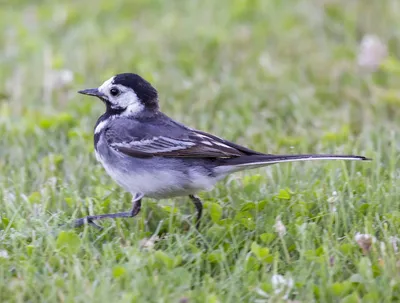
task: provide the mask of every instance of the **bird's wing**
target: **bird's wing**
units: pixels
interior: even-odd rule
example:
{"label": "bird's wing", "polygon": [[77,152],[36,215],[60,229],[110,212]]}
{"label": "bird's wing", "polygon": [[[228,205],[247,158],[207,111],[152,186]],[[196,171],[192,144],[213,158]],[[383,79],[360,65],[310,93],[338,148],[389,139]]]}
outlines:
{"label": "bird's wing", "polygon": [[132,128],[127,128],[123,134],[115,132],[115,129],[110,129],[105,132],[107,142],[113,148],[127,155],[135,157],[151,157],[155,156],[166,157],[214,158],[226,158],[237,157],[245,155],[261,155],[261,154],[246,148],[201,131],[185,128],[180,125],[163,124],[156,127],[154,125],[142,124]]}

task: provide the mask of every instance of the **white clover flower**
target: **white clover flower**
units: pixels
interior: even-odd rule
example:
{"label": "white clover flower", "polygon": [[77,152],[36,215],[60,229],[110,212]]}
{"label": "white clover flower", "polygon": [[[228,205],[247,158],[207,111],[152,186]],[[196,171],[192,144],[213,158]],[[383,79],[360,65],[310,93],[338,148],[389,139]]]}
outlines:
{"label": "white clover flower", "polygon": [[378,36],[372,35],[365,35],[360,43],[360,47],[357,59],[358,65],[363,68],[374,71],[378,68],[387,55],[387,46],[382,42]]}
{"label": "white clover flower", "polygon": [[279,215],[276,219],[276,222],[274,226],[275,230],[281,238],[282,237],[286,234],[286,228],[282,221],[281,220],[280,216]]}
{"label": "white clover flower", "polygon": [[67,86],[72,83],[74,79],[74,75],[72,71],[70,70],[64,69],[60,69],[62,70],[55,70],[52,72],[53,86],[56,87],[63,87]]}
{"label": "white clover flower", "polygon": [[0,258],[7,259],[9,258],[9,255],[7,251],[5,250],[0,250]]}
{"label": "white clover flower", "polygon": [[154,248],[155,244],[155,243],[159,241],[159,237],[157,236],[151,236],[150,238],[146,238],[142,239],[139,243],[139,246],[140,248],[150,250]]}
{"label": "white clover flower", "polygon": [[285,278],[284,276],[277,274],[276,274],[272,276],[271,281],[272,286],[276,295],[279,294],[284,294],[283,299],[287,299],[291,290],[294,286],[294,281],[291,277]]}

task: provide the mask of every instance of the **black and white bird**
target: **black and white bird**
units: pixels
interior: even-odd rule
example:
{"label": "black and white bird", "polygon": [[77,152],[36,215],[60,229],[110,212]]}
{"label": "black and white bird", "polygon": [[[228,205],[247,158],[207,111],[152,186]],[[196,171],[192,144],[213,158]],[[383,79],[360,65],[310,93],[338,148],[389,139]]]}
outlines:
{"label": "black and white bird", "polygon": [[126,212],[88,216],[75,221],[75,226],[80,226],[87,222],[96,225],[93,221],[106,218],[135,217],[140,211],[142,197],[159,199],[180,196],[189,196],[197,210],[196,226],[198,227],[202,213],[202,202],[195,194],[200,191],[209,190],[220,180],[232,173],[283,162],[318,160],[370,160],[362,156],[348,155],[316,154],[282,155],[266,154],[252,150],[210,134],[188,127],[173,120],[160,111],[158,93],[152,85],[137,74],[123,73],[115,76],[106,81],[98,88],[81,90],[79,93],[96,97],[103,101],[107,110],[97,121],[94,131],[94,141],[96,157],[111,177],[128,192],[133,195],[131,211]]}

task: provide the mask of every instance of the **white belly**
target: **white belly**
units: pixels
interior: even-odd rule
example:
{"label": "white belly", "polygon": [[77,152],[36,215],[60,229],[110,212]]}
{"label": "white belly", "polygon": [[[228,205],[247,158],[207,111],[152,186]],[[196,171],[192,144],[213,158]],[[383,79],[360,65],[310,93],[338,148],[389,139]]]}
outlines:
{"label": "white belly", "polygon": [[158,169],[150,168],[146,167],[141,169],[140,161],[146,161],[141,159],[131,160],[139,162],[137,166],[128,168],[123,166],[119,167],[112,165],[104,159],[96,152],[96,159],[101,162],[106,171],[111,177],[117,183],[127,191],[133,194],[141,193],[148,197],[159,199],[193,194],[199,191],[206,191],[212,189],[218,179],[204,174],[194,168],[183,172],[178,169],[174,170],[167,166],[165,169],[157,163]]}

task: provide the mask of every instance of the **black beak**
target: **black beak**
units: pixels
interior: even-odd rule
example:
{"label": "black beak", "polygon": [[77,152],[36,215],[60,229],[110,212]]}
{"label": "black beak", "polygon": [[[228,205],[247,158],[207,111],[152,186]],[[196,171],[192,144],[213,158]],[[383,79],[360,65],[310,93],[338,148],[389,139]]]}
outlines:
{"label": "black beak", "polygon": [[95,96],[99,98],[104,99],[107,97],[96,88],[93,89],[86,89],[78,91],[78,93],[86,95]]}

